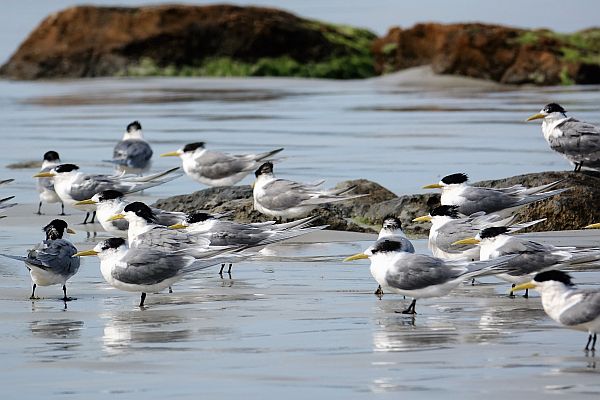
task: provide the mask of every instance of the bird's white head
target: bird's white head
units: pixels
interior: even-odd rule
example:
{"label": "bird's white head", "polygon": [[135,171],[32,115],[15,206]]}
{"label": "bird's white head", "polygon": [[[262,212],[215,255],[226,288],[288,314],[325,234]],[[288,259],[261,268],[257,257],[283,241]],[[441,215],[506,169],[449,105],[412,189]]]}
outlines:
{"label": "bird's white head", "polygon": [[183,161],[190,160],[202,154],[205,150],[205,142],[195,142],[187,144],[182,148],[175,151],[161,154],[161,157],[167,157],[176,156],[180,157]]}
{"label": "bird's white head", "polygon": [[39,178],[46,177],[44,178],[65,179],[70,179],[74,175],[78,174],[79,167],[74,164],[61,164],[46,172],[41,172],[33,176]]}
{"label": "bird's white head", "polygon": [[533,115],[526,119],[526,122],[539,119],[543,119],[546,121],[550,121],[562,119],[566,118],[566,111],[563,107],[556,103],[549,103],[541,109],[539,113]]}
{"label": "bird's white head", "polygon": [[569,274],[556,270],[550,270],[538,274],[529,282],[519,285],[518,285],[511,289],[513,292],[516,291],[528,289],[534,289],[542,293],[542,297],[545,291],[547,293],[555,293],[557,294],[571,289],[575,287]]}
{"label": "bird's white head", "polygon": [[123,136],[123,140],[139,139],[143,139],[142,127],[139,121],[134,121],[129,124],[128,124]]}
{"label": "bird's white head", "polygon": [[458,187],[462,185],[466,185],[468,179],[468,175],[461,173],[456,173],[443,177],[438,183],[434,184],[427,185],[422,188],[427,189],[434,189],[438,188],[443,190]]}

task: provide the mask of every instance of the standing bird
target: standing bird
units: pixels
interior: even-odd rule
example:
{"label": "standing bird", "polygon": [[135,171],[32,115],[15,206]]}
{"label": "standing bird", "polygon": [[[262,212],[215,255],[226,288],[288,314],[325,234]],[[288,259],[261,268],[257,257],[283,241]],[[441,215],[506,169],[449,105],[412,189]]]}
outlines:
{"label": "standing bird", "polygon": [[77,250],[70,241],[63,239],[64,232],[76,233],[70,229],[65,221],[56,218],[43,228],[47,238],[33,249],[29,251],[27,256],[23,257],[3,254],[0,255],[17,260],[22,261],[28,266],[33,284],[32,294],[29,299],[38,299],[35,295],[36,286],[47,286],[57,284],[62,284],[64,296],[62,300],[67,301],[73,300],[67,296],[66,283],[71,277],[77,273],[80,265],[80,259],[76,256]]}
{"label": "standing bird", "polygon": [[[482,230],[476,237],[459,240],[455,244],[478,244],[480,248],[480,260],[490,260],[509,255],[515,256],[509,262],[510,271],[498,274],[495,276],[514,285],[530,281],[535,274],[548,270],[593,262],[600,260],[600,248],[581,248],[546,245],[525,238],[509,235],[510,227],[490,227]],[[524,297],[528,298],[528,291]]]}
{"label": "standing bird", "polygon": [[583,166],[592,169],[596,169],[600,168],[600,127],[576,119],[571,117],[567,117],[565,109],[556,103],[548,103],[540,112],[529,117],[526,122],[539,119],[543,119],[542,126],[542,132],[551,149],[561,154],[574,165],[574,171],[580,171]]}
{"label": "standing bird", "polygon": [[600,332],[600,289],[591,289],[585,290],[576,288],[568,274],[555,270],[538,273],[530,282],[519,285],[513,288],[514,291],[532,289],[541,292],[542,305],[546,314],[561,325],[574,330],[586,331],[589,335],[585,350],[590,350],[594,351],[598,332]]}
{"label": "standing bird", "polygon": [[[39,203],[37,214],[41,215],[42,203],[61,203],[61,213],[58,215],[64,216],[64,204],[57,194],[54,188],[54,181],[50,178],[39,178],[37,182],[37,188],[39,195],[40,202]],[[53,168],[62,163],[61,162],[59,155],[56,151],[47,151],[44,155],[40,172],[48,172]]]}
{"label": "standing bird", "polygon": [[493,274],[503,271],[507,258],[503,257],[495,260],[475,262],[470,263],[464,260],[446,261],[439,258],[421,254],[410,253],[405,250],[402,242],[383,238],[377,241],[364,252],[348,257],[343,261],[350,261],[369,258],[371,262],[370,269],[372,275],[385,292],[393,292],[412,297],[412,301],[408,308],[400,312],[404,314],[415,314],[416,300],[420,298],[439,297],[444,296],[466,279],[478,276]]}
{"label": "standing bird", "polygon": [[163,172],[143,177],[138,177],[130,175],[114,175],[86,174],[79,171],[79,166],[72,164],[61,164],[46,172],[40,172],[33,177],[44,177],[53,178],[55,190],[62,202],[70,206],[84,210],[87,214],[83,223],[86,224],[89,216],[92,211],[94,213],[90,222],[94,222],[96,211],[96,204],[75,205],[78,201],[89,199],[94,195],[102,191],[111,189],[120,191],[126,193],[131,193],[139,191],[166,183],[182,175],[180,174],[172,174],[180,168],[171,169]]}
{"label": "standing bird", "polygon": [[254,209],[266,215],[286,219],[301,218],[314,209],[329,203],[338,202],[366,196],[368,194],[350,195],[346,194],[353,190],[355,186],[342,189],[323,190],[319,188],[323,181],[316,184],[305,184],[273,177],[273,165],[270,161],[259,166],[255,173],[256,179],[253,188]]}
{"label": "standing bird", "polygon": [[[126,219],[109,220],[110,217],[123,212],[123,210],[129,203],[125,198],[125,193],[115,190],[106,190],[95,194],[92,198],[76,202],[74,206],[89,205],[91,204],[96,206],[96,214],[99,222],[105,231],[118,236],[127,236],[128,227],[128,223]],[[156,221],[158,225],[168,226],[182,222],[186,218],[186,214],[182,212],[167,211],[153,207],[152,210],[156,216]]]}
{"label": "standing bird", "polygon": [[134,292],[141,292],[139,307],[143,308],[147,292],[155,293],[167,288],[184,277],[184,275],[227,261],[226,257],[214,257],[224,251],[213,251],[205,253],[203,258],[195,258],[184,251],[170,252],[165,252],[155,248],[127,248],[124,238],[110,238],[99,243],[91,250],[78,252],[75,256],[99,256],[101,273],[107,283],[120,290]]}
{"label": "standing bird", "polygon": [[182,148],[177,151],[161,154],[161,157],[174,156],[181,157],[183,169],[188,176],[196,181],[209,186],[233,186],[254,170],[266,159],[282,151],[283,148],[276,149],[265,153],[240,155],[234,155],[206,150],[204,142],[197,142],[187,144]]}
{"label": "standing bird", "polygon": [[425,189],[433,189],[438,188],[442,190],[441,199],[441,205],[453,205],[458,206],[458,212],[466,216],[482,211],[488,214],[502,212],[500,216],[511,215],[516,210],[521,207],[531,203],[543,200],[568,190],[568,188],[562,189],[548,190],[561,182],[560,180],[549,184],[528,188],[522,185],[516,185],[505,188],[495,188],[477,187],[468,185],[468,176],[463,173],[457,173],[443,177],[440,182],[436,184],[432,184],[422,187]]}
{"label": "standing bird", "polygon": [[113,151],[113,159],[107,161],[114,164],[115,168],[118,173],[128,173],[140,175],[149,170],[151,166],[151,160],[153,152],[148,142],[144,140],[141,125],[137,120],[128,125],[121,141],[116,144]]}

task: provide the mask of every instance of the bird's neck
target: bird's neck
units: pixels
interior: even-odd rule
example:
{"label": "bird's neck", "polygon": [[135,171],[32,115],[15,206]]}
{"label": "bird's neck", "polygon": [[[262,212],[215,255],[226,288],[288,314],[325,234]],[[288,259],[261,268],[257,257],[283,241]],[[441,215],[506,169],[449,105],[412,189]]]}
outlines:
{"label": "bird's neck", "polygon": [[143,140],[143,134],[141,130],[136,130],[129,132],[125,132],[123,136],[123,140]]}
{"label": "bird's neck", "polygon": [[570,119],[565,114],[559,113],[556,113],[549,115],[543,119],[542,126],[542,130],[545,138],[547,139],[551,137],[556,137],[562,135],[562,131],[554,129],[559,125],[562,124],[564,121]]}
{"label": "bird's neck", "polygon": [[60,160],[51,161],[45,160],[43,160],[42,164],[41,169],[49,169],[54,167],[60,164]]}
{"label": "bird's neck", "polygon": [[148,223],[145,219],[136,216],[128,219],[129,224],[128,233],[128,239],[130,244],[140,235],[150,230],[155,226],[153,223]]}
{"label": "bird's neck", "polygon": [[542,304],[545,311],[550,317],[556,321],[560,322],[560,313],[571,305],[570,303],[576,301],[576,299],[569,295],[576,289],[574,287],[566,285],[560,282],[545,282],[541,295]]}

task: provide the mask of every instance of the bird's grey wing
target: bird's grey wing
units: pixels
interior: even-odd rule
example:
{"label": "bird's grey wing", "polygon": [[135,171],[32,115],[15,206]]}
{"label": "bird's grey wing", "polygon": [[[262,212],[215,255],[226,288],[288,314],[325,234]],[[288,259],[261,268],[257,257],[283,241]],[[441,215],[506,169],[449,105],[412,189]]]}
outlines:
{"label": "bird's grey wing", "polygon": [[115,179],[106,175],[99,175],[87,174],[81,176],[72,183],[70,190],[70,195],[75,200],[85,200],[90,198],[97,193],[106,190],[113,189],[120,190],[115,183]]}
{"label": "bird's grey wing", "polygon": [[214,246],[237,246],[241,245],[248,246],[252,246],[266,239],[270,236],[270,233],[258,228],[249,225],[241,224],[229,221],[220,221],[215,225],[217,226],[205,235],[210,240],[210,244]]}
{"label": "bird's grey wing", "polygon": [[544,269],[560,263],[566,260],[565,253],[556,251],[557,249],[553,246],[542,244],[532,241],[513,238],[498,248],[499,255],[518,255],[507,261],[507,274],[517,276],[538,272]]}
{"label": "bird's grey wing", "polygon": [[162,251],[154,249],[140,249],[130,248],[124,257],[120,260],[112,271],[112,276],[116,279],[124,283],[144,285],[151,285],[159,283],[167,279],[177,276],[181,270],[193,261],[193,258],[182,254],[172,253],[166,253]]}
{"label": "bird's grey wing", "polygon": [[438,234],[435,241],[436,246],[442,250],[449,253],[457,253],[465,251],[474,247],[474,245],[453,245],[454,242],[463,239],[476,236],[480,230],[472,225],[468,219],[457,219],[448,222],[438,229]]}
{"label": "bird's grey wing", "polygon": [[564,135],[560,137],[550,137],[548,140],[552,149],[568,155],[578,155],[587,154],[600,151],[600,127],[571,118],[560,124],[556,128],[560,130]]}
{"label": "bird's grey wing", "polygon": [[166,228],[161,226],[157,226],[142,234],[137,237],[136,242],[134,246],[138,248],[155,248],[162,251],[173,251],[187,249],[193,247],[203,248],[207,247],[211,243],[208,239],[197,234],[192,234],[185,232]]}
{"label": "bird's grey wing", "polygon": [[437,258],[421,254],[411,254],[405,253],[394,262],[394,266],[387,271],[386,278],[387,285],[391,287],[403,290],[412,290],[424,288],[433,285],[445,283],[460,276],[466,270],[446,266],[443,261]]}
{"label": "bird's grey wing", "polygon": [[463,205],[459,205],[459,212],[466,215],[470,215],[477,212],[482,211],[489,213],[507,208],[514,207],[520,198],[506,193],[488,188],[476,187],[468,187],[463,193],[463,197],[468,201]]}
{"label": "bird's grey wing", "polygon": [[157,220],[157,224],[165,226],[168,226],[180,223],[185,220],[186,214],[182,212],[174,212],[162,210],[163,209],[152,208],[152,209],[156,216]]}
{"label": "bird's grey wing", "polygon": [[79,257],[71,257],[78,251],[68,240],[62,239],[58,239],[54,240],[44,240],[45,246],[37,250],[36,258],[43,267],[41,268],[48,270],[64,275],[72,275],[76,273],[80,265],[80,261]]}
{"label": "bird's grey wing", "polygon": [[146,167],[153,154],[153,152],[149,144],[143,140],[125,140],[118,142],[113,151],[113,158],[112,162],[120,165],[124,165],[133,168],[142,168]]}
{"label": "bird's grey wing", "polygon": [[600,291],[593,291],[577,290],[568,296],[578,298],[579,301],[561,313],[559,319],[561,323],[567,326],[572,326],[581,324],[592,321],[600,316]]}
{"label": "bird's grey wing", "polygon": [[246,159],[217,152],[204,152],[201,156],[194,159],[198,167],[191,170],[209,179],[220,179],[228,177],[244,171],[250,172],[257,166],[255,161]]}
{"label": "bird's grey wing", "polygon": [[265,193],[257,199],[261,205],[271,210],[285,210],[300,205],[311,198],[310,194],[305,191],[302,186],[296,182],[282,179],[275,179],[264,186]]}

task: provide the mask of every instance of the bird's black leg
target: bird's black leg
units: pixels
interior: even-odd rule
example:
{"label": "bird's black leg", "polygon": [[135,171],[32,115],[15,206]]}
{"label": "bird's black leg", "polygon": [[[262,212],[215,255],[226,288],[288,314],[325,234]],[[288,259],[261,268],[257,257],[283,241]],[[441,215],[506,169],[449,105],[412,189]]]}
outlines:
{"label": "bird's black leg", "polygon": [[90,213],[88,212],[87,211],[86,216],[82,224],[85,224],[83,225],[87,224],[87,221],[89,217]]}
{"label": "bird's black leg", "polygon": [[[514,298],[515,296],[512,290],[511,290],[509,294],[510,299],[511,298]],[[511,286],[511,289],[515,287],[517,285],[513,283]]]}
{"label": "bird's black leg", "polygon": [[169,289],[169,292],[170,294],[173,293],[172,287],[170,285],[168,289]]}
{"label": "bird's black leg", "polygon": [[593,335],[591,334],[589,334],[587,343],[584,350],[587,351],[589,350],[589,346],[592,340]]}
{"label": "bird's black leg", "polygon": [[231,273],[232,263],[230,263],[228,269],[227,273],[231,276]]}
{"label": "bird's black leg", "polygon": [[35,291],[37,286],[34,282],[32,290],[32,295],[31,293],[30,299],[35,300],[33,299],[37,299],[39,298],[35,297]]}
{"label": "bird's black leg", "polygon": [[400,312],[396,311],[397,313],[408,314],[416,314],[415,309],[416,303],[416,299],[413,299],[408,308]]}
{"label": "bird's black leg", "polygon": [[61,203],[61,213],[58,215],[64,216],[66,215],[64,211],[64,203]]}
{"label": "bird's black leg", "polygon": [[595,333],[594,332],[592,344],[592,348],[591,349],[593,353],[595,350],[595,346],[597,338],[597,334]]}
{"label": "bird's black leg", "polygon": [[528,298],[529,297],[528,294],[528,289],[525,290],[525,295],[524,293],[523,298]]}
{"label": "bird's black leg", "polygon": [[63,290],[64,296],[62,300],[66,302],[71,300],[73,299],[67,296],[66,285],[63,285]]}
{"label": "bird's black leg", "polygon": [[225,266],[224,262],[222,265],[221,263],[221,269],[220,267],[219,275],[222,277],[223,270]]}
{"label": "bird's black leg", "polygon": [[90,223],[94,223],[95,221],[96,215],[96,211],[93,211],[92,218],[90,222]]}
{"label": "bird's black leg", "polygon": [[474,286],[475,284],[475,278],[472,278],[471,285]]}
{"label": "bird's black leg", "polygon": [[146,297],[146,293],[144,292],[142,292],[139,306],[141,308],[145,307],[144,306],[144,302]]}
{"label": "bird's black leg", "polygon": [[39,204],[38,209],[36,214],[38,215],[42,215],[41,210],[42,205],[42,201],[40,201]]}
{"label": "bird's black leg", "polygon": [[378,285],[378,287],[374,293],[379,299],[381,299],[384,293],[382,288],[381,285]]}

